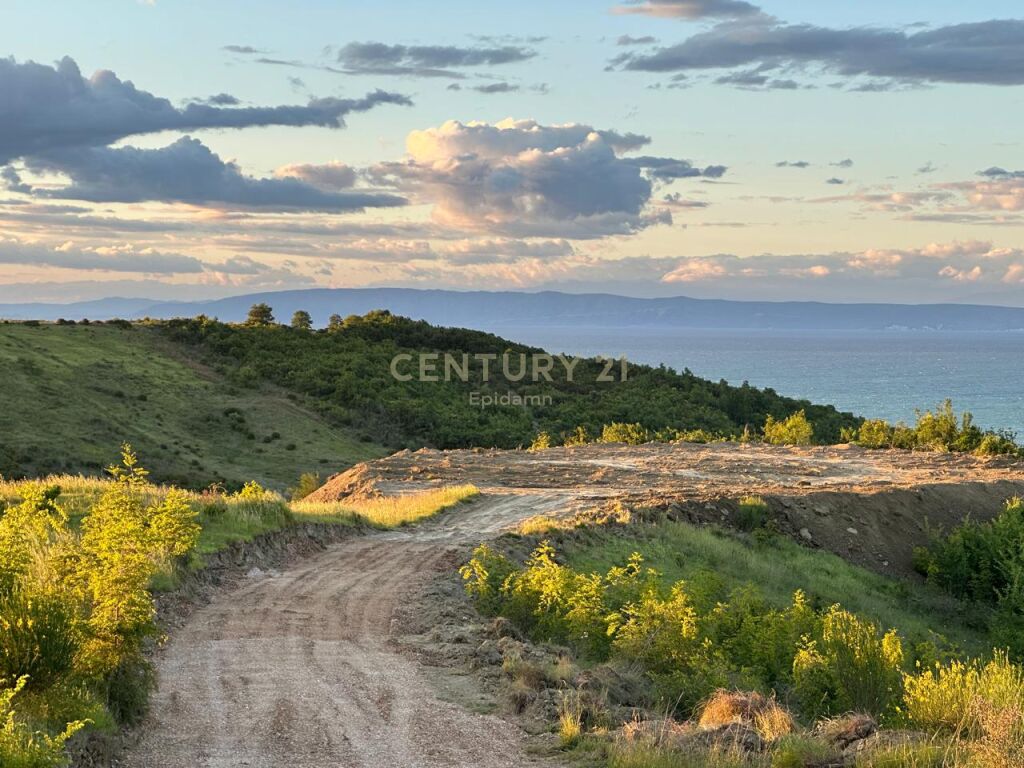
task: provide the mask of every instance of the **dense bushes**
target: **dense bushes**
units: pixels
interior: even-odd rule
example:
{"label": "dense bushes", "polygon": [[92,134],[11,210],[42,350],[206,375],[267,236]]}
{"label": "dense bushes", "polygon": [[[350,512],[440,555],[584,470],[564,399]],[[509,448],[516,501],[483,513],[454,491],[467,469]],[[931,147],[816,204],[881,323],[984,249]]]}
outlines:
{"label": "dense bushes", "polygon": [[972,414],[965,412],[958,417],[949,399],[933,411],[918,412],[915,425],[911,427],[901,423],[894,425],[879,419],[867,419],[859,427],[844,429],[842,436],[844,440],[872,449],[885,449],[889,448],[967,452],[983,455],[1021,454],[1021,448],[1010,433],[986,431],[974,424]]}
{"label": "dense bushes", "polygon": [[[26,486],[20,503],[0,511],[0,719],[7,718],[0,734],[0,765],[56,766],[65,736],[79,727],[79,711],[112,713],[125,723],[140,717],[153,678],[142,655],[142,642],[154,629],[154,604],[148,588],[153,577],[169,563],[194,548],[200,530],[184,493],[172,489],[157,499],[129,446],[124,447],[121,466],[110,468],[114,479],[81,519],[79,527],[73,527],[59,502],[59,487]],[[14,705],[31,691],[29,711],[15,713]],[[58,734],[52,738],[34,732],[38,730]]]}
{"label": "dense bushes", "polygon": [[995,611],[992,621],[992,635],[998,644],[1009,648],[1018,657],[1024,656],[1024,499],[1014,498],[1009,500],[999,515],[990,522],[964,521],[946,536],[936,538],[930,547],[915,550],[915,567],[932,581],[958,597],[994,606]]}
{"label": "dense bushes", "polygon": [[[799,590],[786,608],[772,608],[752,584],[736,588],[723,598],[714,575],[668,584],[636,554],[604,574],[580,572],[558,562],[553,546],[543,541],[521,567],[488,545],[481,545],[461,571],[467,590],[484,613],[503,616],[535,639],[569,646],[591,663],[620,658],[640,668],[650,682],[653,706],[687,713],[715,690],[739,688],[777,694],[809,720],[851,711],[866,712],[890,722],[936,731],[945,728],[952,717],[961,721],[980,699],[1003,712],[1024,704],[1024,686],[1021,669],[997,654],[992,661],[953,661],[917,669],[899,634],[835,605],[816,610]],[[935,651],[924,647],[914,650],[923,659],[934,658]]]}
{"label": "dense bushes", "polygon": [[[152,323],[169,338],[196,347],[206,361],[239,385],[250,386],[268,381],[310,398],[320,411],[336,422],[359,427],[385,444],[399,446],[429,444],[444,448],[490,446],[510,448],[529,444],[537,431],[568,437],[578,425],[589,435],[601,435],[602,425],[630,421],[653,433],[669,429],[738,437],[746,426],[756,430],[770,415],[779,420],[803,408],[814,425],[816,442],[836,442],[843,427],[855,428],[860,420],[835,409],[781,397],[773,391],[704,380],[687,371],[677,372],[665,367],[630,365],[627,380],[601,381],[605,366],[595,359],[578,362],[571,382],[553,372],[554,381],[506,380],[498,364],[486,382],[479,366],[470,366],[468,381],[398,381],[391,375],[390,364],[396,354],[426,352],[477,355],[528,354],[541,351],[477,331],[439,328],[379,311],[337,320],[327,329],[312,332],[269,323],[262,311],[258,322],[230,326],[204,317]],[[469,403],[469,392],[541,396],[535,403],[480,408]]]}

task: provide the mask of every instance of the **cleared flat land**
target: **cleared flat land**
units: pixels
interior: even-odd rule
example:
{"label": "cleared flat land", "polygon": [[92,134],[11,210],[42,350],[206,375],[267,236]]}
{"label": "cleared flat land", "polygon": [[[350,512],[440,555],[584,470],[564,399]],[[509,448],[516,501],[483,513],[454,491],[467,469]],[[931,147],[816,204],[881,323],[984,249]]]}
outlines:
{"label": "cleared flat land", "polygon": [[533,453],[484,451],[406,452],[357,467],[333,479],[317,494],[321,498],[407,492],[435,485],[475,482],[484,496],[413,529],[355,537],[279,572],[255,572],[196,612],[172,637],[158,659],[160,686],[140,742],[125,759],[134,768],[293,766],[297,768],[422,766],[494,768],[531,765],[516,727],[496,717],[474,714],[442,699],[414,658],[399,648],[402,612],[415,611],[414,595],[431,576],[453,565],[457,553],[534,515],[564,515],[618,501],[687,505],[714,521],[728,518],[728,499],[754,492],[766,496],[780,520],[795,528],[810,528],[814,546],[846,546],[848,553],[873,559],[886,540],[921,538],[920,523],[928,515],[954,516],[975,507],[995,512],[1005,495],[1024,488],[1024,465],[933,454],[895,454],[839,448],[795,449],[723,445],[590,446]]}

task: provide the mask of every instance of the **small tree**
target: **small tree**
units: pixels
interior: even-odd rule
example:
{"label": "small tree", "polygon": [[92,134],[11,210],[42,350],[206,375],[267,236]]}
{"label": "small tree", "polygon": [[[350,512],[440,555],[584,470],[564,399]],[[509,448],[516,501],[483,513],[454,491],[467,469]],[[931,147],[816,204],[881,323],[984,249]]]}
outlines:
{"label": "small tree", "polygon": [[344,324],[344,320],[340,314],[331,314],[328,321],[328,331],[336,331],[341,329]]}
{"label": "small tree", "polygon": [[259,327],[272,325],[275,321],[271,307],[265,303],[258,303],[251,306],[245,324],[246,326],[255,327]]}
{"label": "small tree", "polygon": [[312,320],[310,314],[304,310],[297,310],[293,315],[291,321],[291,327],[300,330],[310,330],[312,327]]}

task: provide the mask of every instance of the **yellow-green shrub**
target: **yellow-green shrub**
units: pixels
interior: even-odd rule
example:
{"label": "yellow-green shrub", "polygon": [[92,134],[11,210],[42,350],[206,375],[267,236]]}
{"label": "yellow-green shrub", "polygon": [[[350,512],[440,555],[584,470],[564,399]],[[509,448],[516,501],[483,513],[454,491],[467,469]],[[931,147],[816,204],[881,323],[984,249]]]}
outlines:
{"label": "yellow-green shrub", "polygon": [[982,721],[986,708],[999,712],[1016,712],[1018,734],[1024,736],[1024,719],[1021,712],[1024,707],[1024,669],[1010,662],[1005,653],[999,652],[989,662],[971,661],[956,661],[903,675],[903,700],[899,710],[903,718],[912,727],[932,732],[962,732],[977,737],[983,734]]}
{"label": "yellow-green shrub", "polygon": [[0,688],[0,765],[4,768],[59,768],[67,764],[67,759],[64,753],[64,745],[69,738],[84,726],[84,722],[78,721],[70,723],[58,734],[54,736],[35,730],[19,718],[14,708],[13,701],[26,685],[26,678],[20,678],[9,688]]}
{"label": "yellow-green shrub", "polygon": [[856,616],[834,605],[822,617],[820,634],[806,642],[796,655],[793,668],[794,691],[805,713],[817,716],[853,711],[867,712],[876,715],[888,714],[897,705],[901,691],[903,657],[902,642],[894,630],[883,634],[874,623]]}
{"label": "yellow-green shrub", "polygon": [[764,442],[775,445],[784,445],[803,446],[810,445],[813,441],[813,427],[807,418],[804,410],[800,410],[780,422],[769,415],[764,426]]}
{"label": "yellow-green shrub", "polygon": [[622,423],[614,422],[603,427],[599,442],[604,443],[625,443],[631,445],[639,445],[650,441],[650,434],[644,426],[638,423]]}

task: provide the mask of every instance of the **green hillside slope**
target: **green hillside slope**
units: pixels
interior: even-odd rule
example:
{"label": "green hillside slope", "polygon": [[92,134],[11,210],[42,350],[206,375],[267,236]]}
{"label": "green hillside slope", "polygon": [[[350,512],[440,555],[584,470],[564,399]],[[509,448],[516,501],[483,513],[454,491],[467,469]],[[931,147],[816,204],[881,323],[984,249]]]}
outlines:
{"label": "green hillside slope", "polygon": [[276,489],[293,484],[301,472],[329,473],[385,452],[381,447],[360,440],[355,431],[330,424],[270,385],[240,388],[188,358],[187,351],[167,341],[156,329],[139,327],[0,324],[0,474],[11,477],[59,472],[99,473],[124,441],[132,443],[156,479],[200,487],[219,480],[234,486],[251,478]]}

